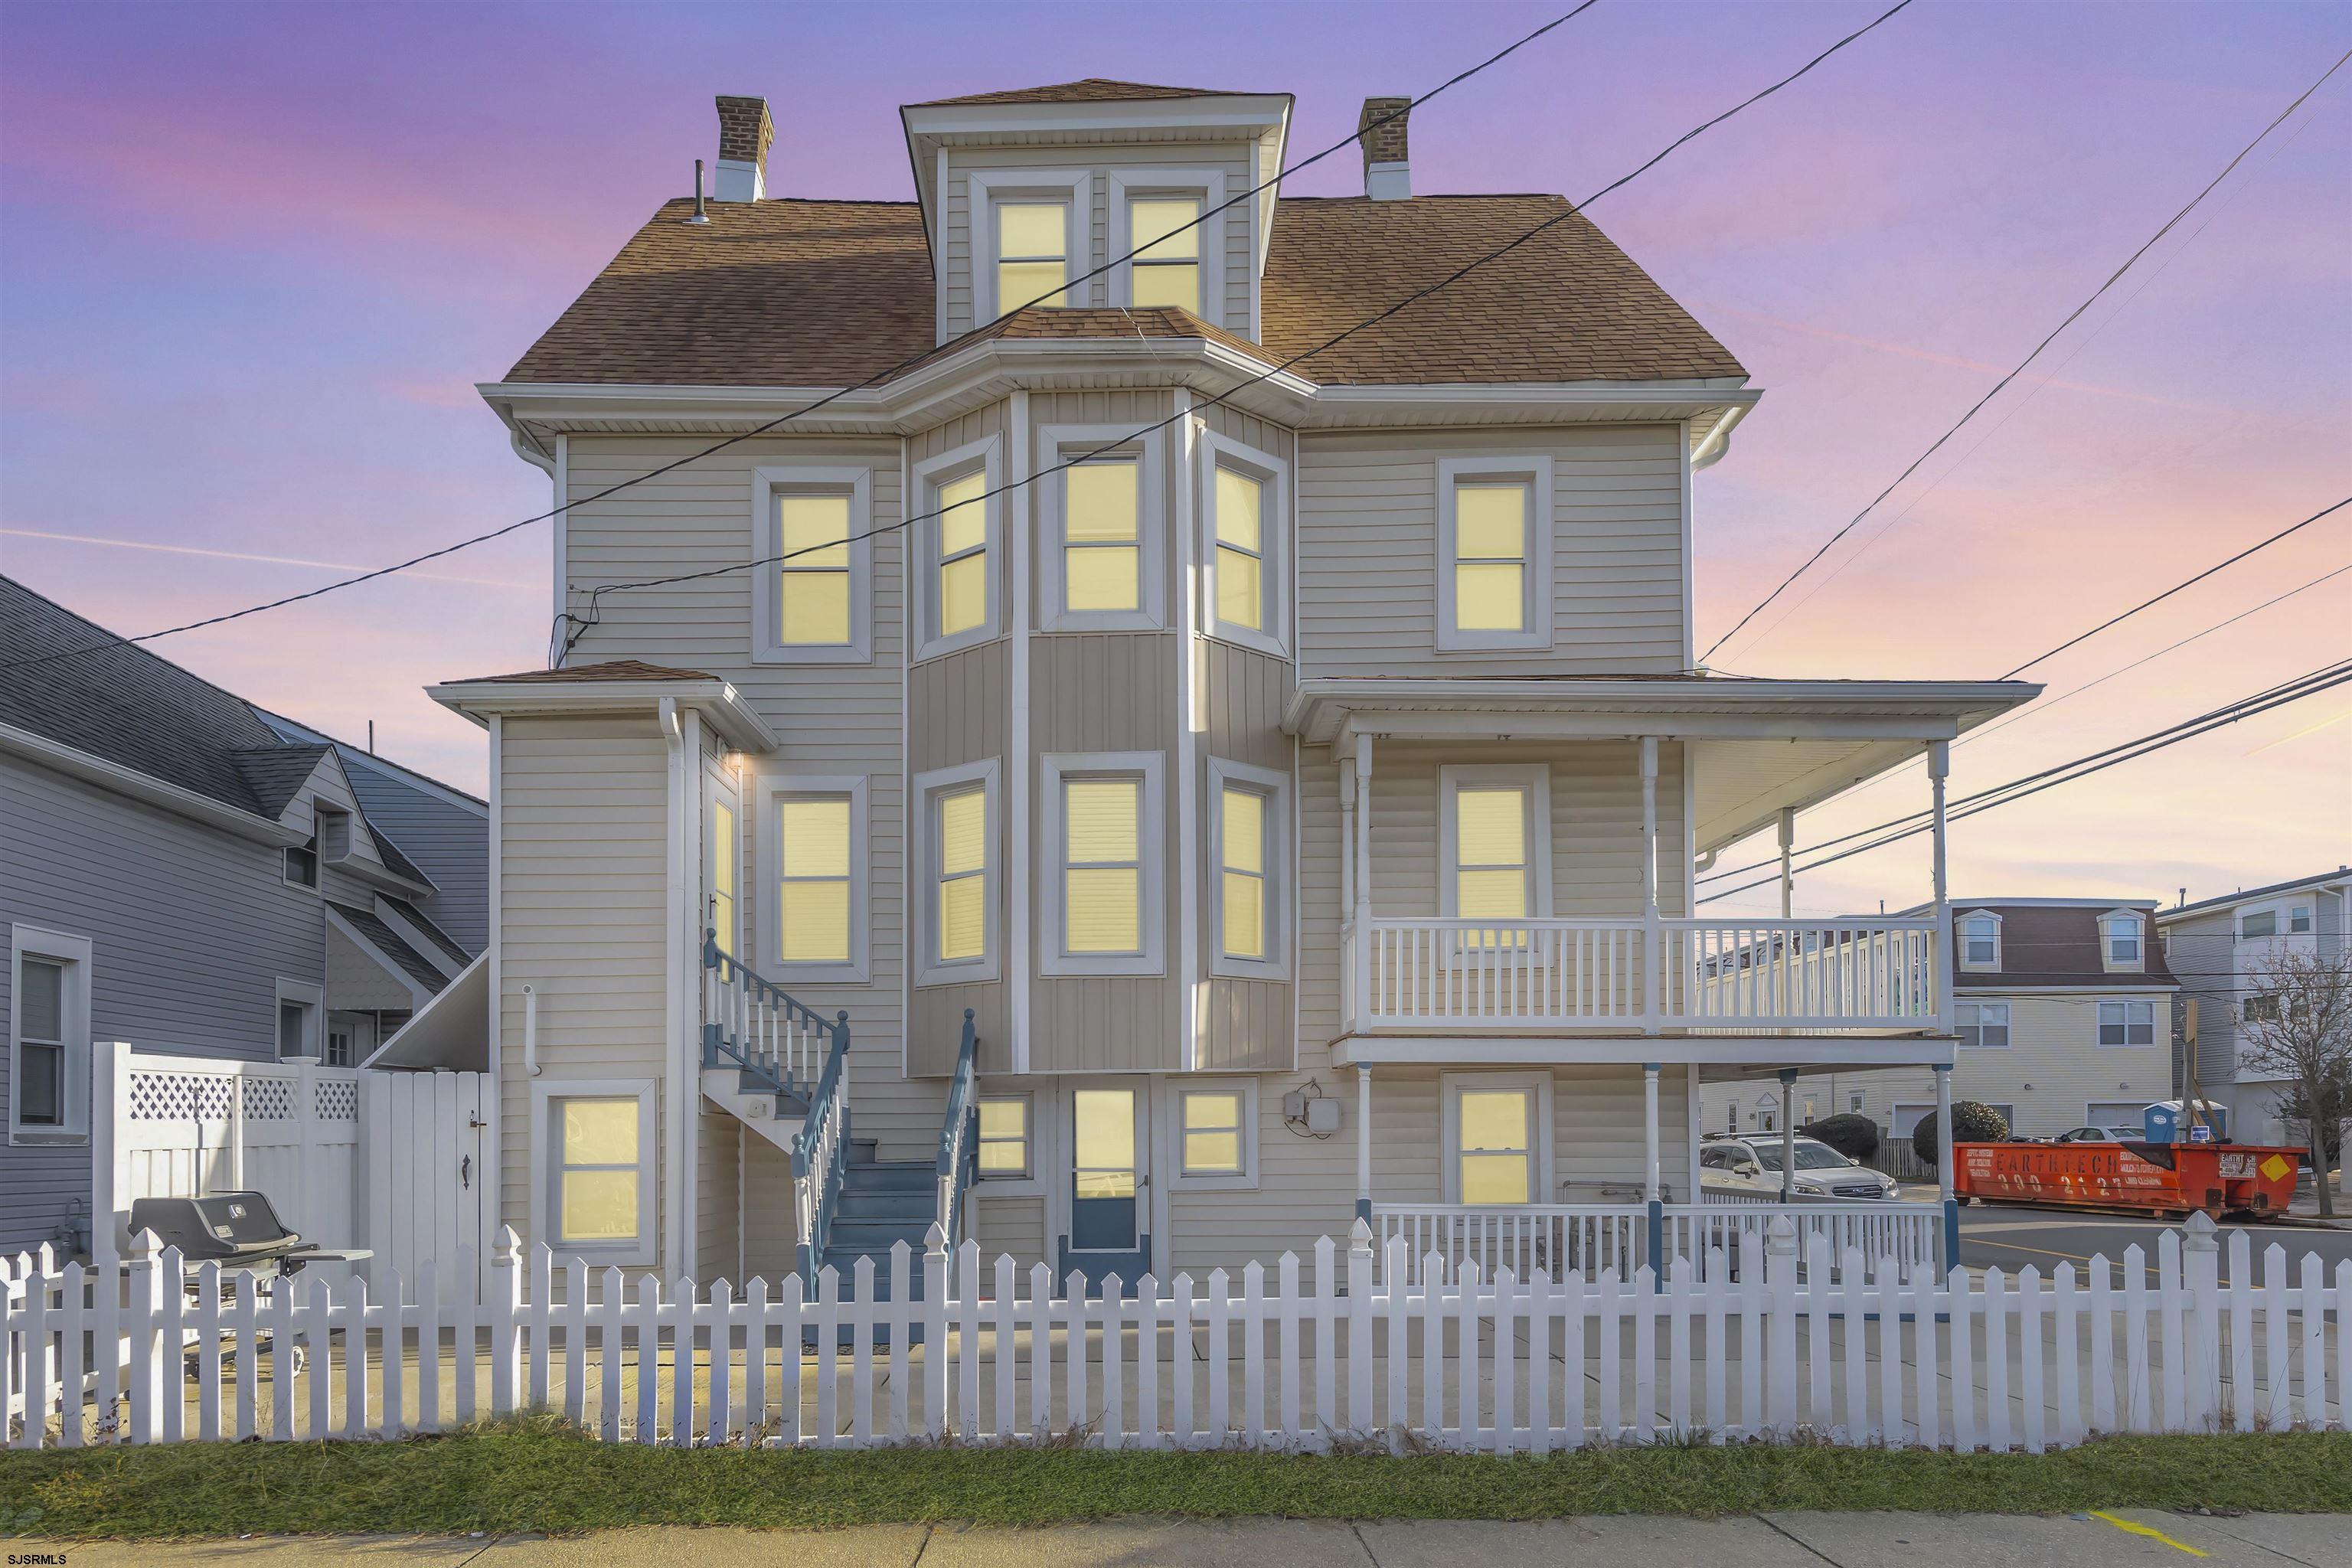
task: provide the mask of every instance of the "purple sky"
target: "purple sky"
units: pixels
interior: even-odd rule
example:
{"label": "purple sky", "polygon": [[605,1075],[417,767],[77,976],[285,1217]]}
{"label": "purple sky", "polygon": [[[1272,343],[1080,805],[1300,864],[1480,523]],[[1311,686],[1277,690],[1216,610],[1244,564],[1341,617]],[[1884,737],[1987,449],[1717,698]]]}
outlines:
{"label": "purple sky", "polygon": [[[471,384],[497,378],[650,210],[715,152],[714,92],[764,93],[781,122],[769,184],[778,195],[909,195],[897,105],[942,95],[1097,75],[1298,95],[1293,156],[1339,139],[1368,93],[1417,93],[1544,19],[1553,5],[1303,5],[1162,6],[16,4],[0,13],[0,567],[120,631],[141,631],[299,589],[543,509],[546,480],[514,458]],[[1768,396],[1697,489],[1701,647],[1873,495],[2352,42],[2345,5],[1971,5],[1926,0],[1826,66],[1594,208],[1593,217],[1738,353]],[[1717,658],[1742,674],[1989,676],[2352,490],[2352,68],[2347,68],[1972,426],[1810,579]],[[2338,690],[1978,820],[1955,835],[1957,893],[2212,894],[2352,859],[2352,697]],[[1604,4],[1413,117],[1415,188],[1587,194],[1875,14],[1879,5]],[[428,680],[540,664],[547,637],[547,536],[538,528],[411,575],[156,647],[257,701],[352,737],[375,720],[382,750],[478,789],[479,734],[420,695]],[[2351,573],[1958,751],[1956,788],[1982,788],[2345,656]],[[2062,692],[2352,560],[2347,512],[2036,672]],[[1844,862],[1800,886],[1800,909],[1824,911],[1922,896],[1925,855],[1916,844]],[[1844,832],[1920,804],[1918,770],[1806,818],[1800,842]],[[1304,195],[1352,190],[1357,161],[1343,153],[1294,183]]]}

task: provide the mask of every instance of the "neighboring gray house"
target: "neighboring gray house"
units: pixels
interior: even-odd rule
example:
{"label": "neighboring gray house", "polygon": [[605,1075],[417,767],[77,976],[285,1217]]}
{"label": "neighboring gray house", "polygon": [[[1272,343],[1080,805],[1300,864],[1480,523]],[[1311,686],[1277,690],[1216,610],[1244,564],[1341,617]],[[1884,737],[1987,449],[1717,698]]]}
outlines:
{"label": "neighboring gray house", "polygon": [[2352,868],[2329,873],[2249,889],[2157,912],[2156,921],[2170,965],[2181,983],[2181,995],[2193,1008],[2181,1031],[2184,1075],[2192,1068],[2198,1086],[2231,1110],[2231,1134],[2248,1142],[2298,1143],[2275,1111],[2278,1081],[2253,1075],[2242,1060],[2241,1023],[2262,959],[2283,947],[2332,953],[2343,952],[2347,933],[2347,899],[2352,899]]}
{"label": "neighboring gray house", "polygon": [[459,793],[289,723],[139,647],[106,645],[110,633],[13,581],[0,576],[0,914],[10,945],[0,996],[9,1032],[0,1079],[0,1253],[58,1240],[76,1249],[87,1237],[93,1040],[172,1054],[312,1058],[355,1066],[471,963],[482,946],[487,807]]}

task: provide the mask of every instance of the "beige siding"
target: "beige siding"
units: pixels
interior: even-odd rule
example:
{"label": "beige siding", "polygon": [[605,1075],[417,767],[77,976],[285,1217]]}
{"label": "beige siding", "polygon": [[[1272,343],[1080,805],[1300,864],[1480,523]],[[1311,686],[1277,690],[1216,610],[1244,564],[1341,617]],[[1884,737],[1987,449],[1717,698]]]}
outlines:
{"label": "beige siding", "polygon": [[[1010,919],[1009,880],[1004,872],[1011,851],[1003,815],[1007,808],[1009,640],[1001,639],[921,662],[911,669],[908,681],[910,774],[992,759],[998,762],[999,832],[991,850],[1001,973]],[[1006,1071],[1013,1066],[1008,987],[1002,980],[981,984],[920,986],[912,989],[908,1036],[908,1071],[917,1076],[951,1073],[960,1047],[963,1010],[972,1008],[981,1041],[982,1071]],[[932,896],[930,889],[918,887],[910,894],[909,917],[920,915],[919,901]],[[910,817],[909,835],[928,830]],[[909,796],[910,813],[921,806]]]}
{"label": "beige siding", "polygon": [[743,1252],[747,1276],[778,1281],[795,1272],[797,1239],[791,1157],[767,1138],[746,1127],[741,1131],[743,1214]]}
{"label": "beige siding", "polygon": [[665,1072],[667,762],[663,740],[649,717],[506,720],[499,753],[501,909],[499,912],[503,1219],[529,1238],[533,1155],[543,1141],[530,1122],[530,1085],[523,1062],[524,985],[537,991],[542,1083],[594,1079],[663,1080]]}
{"label": "beige siding", "polygon": [[739,1138],[755,1138],[733,1114],[699,1100],[696,1150],[697,1247],[696,1268],[698,1280],[705,1285],[723,1278],[739,1283],[745,1279],[743,1251],[739,1243]]}
{"label": "beige siding", "polygon": [[[1062,145],[950,149],[942,203],[942,275],[947,300],[940,330],[943,342],[986,322],[975,321],[971,271],[976,252],[974,225],[985,219],[972,212],[969,174],[974,171],[1011,171],[1025,168],[1088,171],[1087,213],[1078,230],[1086,238],[1087,255],[1075,271],[1089,271],[1110,259],[1109,171],[1152,166],[1223,171],[1228,200],[1257,183],[1251,175],[1250,149],[1241,143],[1163,142],[1084,146]],[[1239,334],[1249,334],[1255,265],[1255,203],[1231,206],[1223,216],[1224,316],[1221,324]],[[1085,305],[1110,304],[1109,273],[1079,287],[1075,302]]]}
{"label": "beige siding", "polygon": [[1038,1262],[1052,1262],[1046,1245],[1045,1199],[1036,1195],[987,1195],[984,1185],[973,1201],[973,1234],[989,1266],[987,1289],[993,1291],[993,1261],[1000,1256],[1011,1256],[1021,1272],[1020,1287],[1024,1295],[1028,1289],[1027,1271]]}
{"label": "beige siding", "polygon": [[[737,571],[668,588],[604,595],[598,623],[582,635],[570,663],[630,657],[727,678],[781,737],[778,752],[746,767],[741,817],[745,945],[756,968],[790,985],[759,959],[773,923],[758,874],[770,787],[780,773],[868,777],[869,983],[792,985],[795,994],[825,1014],[850,1012],[861,1135],[877,1138],[885,1158],[928,1150],[937,1134],[936,1089],[907,1082],[902,1073],[901,957],[904,805],[901,766],[905,595],[900,535],[901,450],[898,440],[817,436],[752,438],[604,500],[574,505],[567,519],[568,575],[574,611],[584,610],[590,586],[743,563],[766,552],[764,510],[751,504],[751,470],[783,461],[869,468],[872,488],[871,663],[783,666],[752,662],[752,593],[769,581],[764,571]],[[582,498],[706,448],[708,437],[602,435],[568,440],[570,493]],[[993,414],[959,422],[948,446],[992,429]]]}
{"label": "beige siding", "polygon": [[[1298,469],[1299,658],[1306,676],[1385,674],[1637,673],[1677,669],[1685,658],[1682,605],[1681,443],[1676,426],[1612,426],[1544,429],[1310,434],[1301,438]],[[1549,651],[1437,652],[1437,460],[1484,454],[1549,455],[1554,464],[1553,648]]]}

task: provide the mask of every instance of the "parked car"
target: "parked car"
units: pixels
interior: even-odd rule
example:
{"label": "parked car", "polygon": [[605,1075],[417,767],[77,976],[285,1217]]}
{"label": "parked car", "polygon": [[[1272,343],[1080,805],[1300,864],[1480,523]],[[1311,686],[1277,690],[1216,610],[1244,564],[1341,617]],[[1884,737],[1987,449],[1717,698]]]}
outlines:
{"label": "parked car", "polygon": [[2146,1133],[2143,1128],[2084,1126],[2070,1130],[2051,1139],[2053,1143],[2114,1142],[2137,1142],[2145,1141]]}
{"label": "parked car", "polygon": [[[1793,1193],[1801,1198],[1853,1198],[1887,1199],[1895,1196],[1898,1185],[1892,1176],[1862,1165],[1820,1141],[1800,1136],[1794,1142],[1795,1172]],[[1700,1158],[1703,1187],[1778,1194],[1781,1189],[1782,1144],[1777,1138],[1719,1138],[1706,1142]]]}

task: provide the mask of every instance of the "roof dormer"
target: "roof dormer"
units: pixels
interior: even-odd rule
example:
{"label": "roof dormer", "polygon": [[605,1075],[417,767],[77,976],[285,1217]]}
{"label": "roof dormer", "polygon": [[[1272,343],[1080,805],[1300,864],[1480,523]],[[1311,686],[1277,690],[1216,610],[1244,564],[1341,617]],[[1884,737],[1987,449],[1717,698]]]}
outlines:
{"label": "roof dormer", "polygon": [[1260,336],[1259,281],[1265,267],[1292,100],[1288,94],[1248,94],[1093,79],[908,105],[901,112],[935,277],[937,342],[950,342],[1022,305],[1173,308],[1254,341]]}

